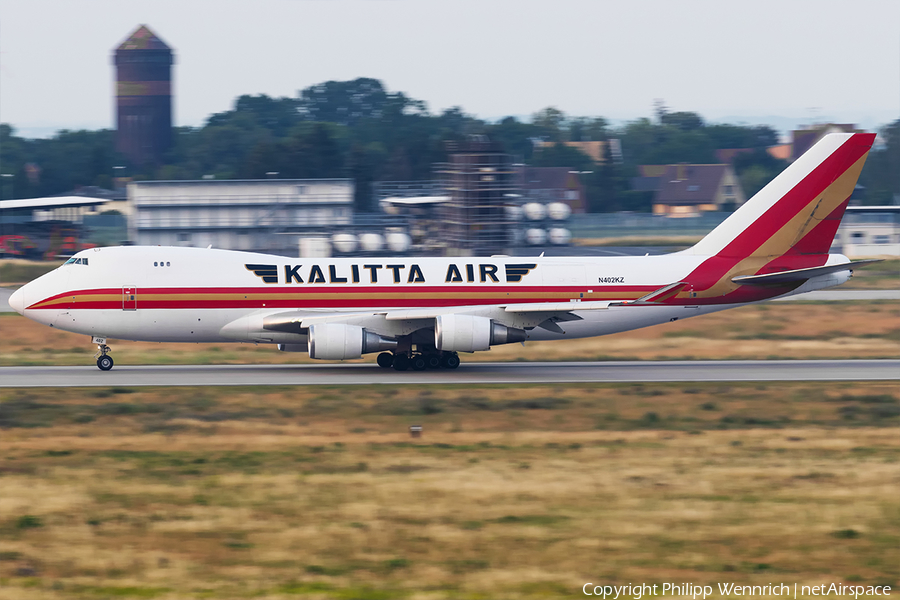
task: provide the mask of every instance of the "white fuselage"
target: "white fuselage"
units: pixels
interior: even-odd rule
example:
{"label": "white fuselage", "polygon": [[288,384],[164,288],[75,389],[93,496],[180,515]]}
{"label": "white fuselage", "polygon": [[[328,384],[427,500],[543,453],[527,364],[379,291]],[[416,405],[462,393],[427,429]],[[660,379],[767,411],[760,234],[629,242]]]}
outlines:
{"label": "white fuselage", "polygon": [[[730,308],[742,303],[701,301],[676,304],[640,305],[628,303],[674,282],[681,281],[698,268],[707,257],[683,253],[649,257],[574,258],[524,257],[449,258],[380,257],[376,258],[296,258],[222,250],[167,247],[119,247],[88,249],[76,255],[71,262],[22,287],[11,302],[20,304],[26,317],[59,329],[104,338],[168,342],[215,342],[306,343],[306,334],[264,326],[272,316],[288,313],[301,316],[304,327],[318,319],[359,325],[384,336],[400,336],[433,326],[435,315],[457,313],[485,316],[509,326],[527,329],[528,339],[541,340],[588,337],[620,332]],[[848,273],[812,279],[791,294],[843,283]],[[559,332],[535,325],[559,311],[570,311],[578,319],[559,322]],[[515,307],[533,305],[547,310],[516,312]]]}

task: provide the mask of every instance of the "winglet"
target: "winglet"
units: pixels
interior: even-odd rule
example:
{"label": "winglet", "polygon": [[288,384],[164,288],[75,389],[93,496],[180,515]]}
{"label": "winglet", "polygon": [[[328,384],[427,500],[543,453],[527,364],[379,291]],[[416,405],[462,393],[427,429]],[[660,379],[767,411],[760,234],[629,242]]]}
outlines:
{"label": "winglet", "polygon": [[668,299],[673,297],[683,290],[685,286],[689,286],[688,282],[676,282],[663,287],[639,298],[628,304],[661,303]]}

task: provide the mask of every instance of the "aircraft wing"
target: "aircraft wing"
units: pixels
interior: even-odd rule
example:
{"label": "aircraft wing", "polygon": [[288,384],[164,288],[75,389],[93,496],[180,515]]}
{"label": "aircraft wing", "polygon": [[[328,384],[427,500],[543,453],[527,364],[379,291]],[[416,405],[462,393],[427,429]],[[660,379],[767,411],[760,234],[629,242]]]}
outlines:
{"label": "aircraft wing", "polygon": [[[595,310],[608,308],[611,303],[607,301],[594,301],[582,302],[581,301],[563,302],[527,303],[504,305],[498,305],[504,312],[521,314],[532,313],[567,313],[578,310]],[[470,307],[462,306],[458,307],[448,307],[421,309],[408,309],[392,310],[382,313],[387,321],[421,319],[432,319],[445,314],[465,314],[477,311],[483,311],[486,307],[482,306]]]}
{"label": "aircraft wing", "polygon": [[[442,315],[479,313],[490,307],[480,306],[452,306],[447,307],[412,309],[400,309],[366,312],[335,312],[285,311],[263,317],[263,328],[267,330],[297,332],[300,328],[304,329],[315,323],[346,321],[364,318],[375,318],[387,321],[403,321],[430,320]],[[573,311],[598,310],[607,309],[612,302],[606,301],[573,302],[553,302],[500,305],[492,308],[508,313],[523,315],[541,313],[560,316],[562,320],[578,320],[577,316],[569,314]]]}
{"label": "aircraft wing", "polygon": [[607,309],[613,303],[609,301],[590,301],[586,302],[576,301],[558,302],[516,304],[504,306],[504,310],[509,313],[557,312],[568,313],[572,311],[595,310]]}
{"label": "aircraft wing", "polygon": [[376,330],[395,330],[412,331],[420,328],[433,326],[435,319],[444,315],[457,314],[487,315],[500,322],[507,321],[512,325],[528,328],[537,326],[553,331],[561,331],[555,323],[582,320],[574,311],[605,310],[611,305],[610,301],[571,301],[500,305],[491,307],[479,306],[457,306],[369,311],[325,311],[291,310],[265,315],[243,317],[223,328],[223,334],[232,331],[237,335],[252,331],[261,339],[266,337],[265,332],[276,332],[294,334],[306,334],[311,326],[322,323],[342,323],[355,324]]}

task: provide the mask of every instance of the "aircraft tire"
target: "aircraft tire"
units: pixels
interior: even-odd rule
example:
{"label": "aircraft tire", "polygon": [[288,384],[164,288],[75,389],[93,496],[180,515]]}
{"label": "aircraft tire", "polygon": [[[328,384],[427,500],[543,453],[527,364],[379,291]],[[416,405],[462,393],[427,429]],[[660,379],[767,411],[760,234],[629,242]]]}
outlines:
{"label": "aircraft tire", "polygon": [[429,369],[439,369],[442,365],[442,359],[440,355],[436,354],[429,354],[425,356],[428,370]]}
{"label": "aircraft tire", "polygon": [[392,367],[394,360],[393,354],[387,352],[383,352],[377,356],[377,363],[379,367],[384,368],[388,368]]}
{"label": "aircraft tire", "polygon": [[444,357],[444,367],[448,369],[454,369],[458,368],[461,362],[457,354],[453,353],[455,354],[450,354]]}
{"label": "aircraft tire", "polygon": [[410,361],[408,357],[404,354],[396,354],[393,359],[393,368],[398,371],[406,371],[410,365],[409,366]]}
{"label": "aircraft tire", "polygon": [[111,356],[107,355],[101,355],[97,360],[97,365],[100,370],[104,371],[108,371],[112,369],[114,365],[114,362]]}
{"label": "aircraft tire", "polygon": [[417,355],[412,358],[411,363],[414,371],[425,371],[428,367],[428,363],[426,359],[423,355]]}

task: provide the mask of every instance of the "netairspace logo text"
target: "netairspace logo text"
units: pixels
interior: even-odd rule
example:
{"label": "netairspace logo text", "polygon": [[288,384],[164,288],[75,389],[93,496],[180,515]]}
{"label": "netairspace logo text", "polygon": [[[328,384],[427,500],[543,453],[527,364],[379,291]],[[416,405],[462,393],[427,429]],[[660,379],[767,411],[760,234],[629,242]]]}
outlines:
{"label": "netairspace logo text", "polygon": [[[740,585],[733,583],[717,583],[719,596],[783,596],[795,598],[813,596],[840,596],[858,598],[862,596],[891,596],[891,586],[844,585],[837,583],[814,585],[783,584],[753,585]],[[689,583],[641,584],[615,585],[596,585],[590,582],[583,585],[582,590],[585,595],[599,596],[606,600],[630,599],[639,600],[645,596],[689,596],[695,599],[705,599],[713,594],[714,588],[710,585],[700,585]]]}

